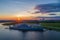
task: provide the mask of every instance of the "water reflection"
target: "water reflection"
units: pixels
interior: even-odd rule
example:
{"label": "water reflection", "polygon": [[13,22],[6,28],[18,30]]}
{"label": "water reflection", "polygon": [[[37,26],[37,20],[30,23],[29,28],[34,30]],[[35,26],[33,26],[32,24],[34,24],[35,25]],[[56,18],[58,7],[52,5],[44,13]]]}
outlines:
{"label": "water reflection", "polygon": [[[0,40],[2,39],[2,40],[58,40],[58,39],[60,40],[60,32],[56,32],[56,31],[45,31],[45,32],[28,31],[27,32],[25,31],[25,32],[22,32],[22,31],[16,31],[16,30],[7,30],[5,29],[5,31],[2,31],[2,30],[0,31]],[[2,32],[1,31],[2,31]]]}
{"label": "water reflection", "polygon": [[21,39],[19,40],[44,40],[44,37],[43,32],[37,32],[30,31],[26,32],[22,32],[21,36],[20,34]]}

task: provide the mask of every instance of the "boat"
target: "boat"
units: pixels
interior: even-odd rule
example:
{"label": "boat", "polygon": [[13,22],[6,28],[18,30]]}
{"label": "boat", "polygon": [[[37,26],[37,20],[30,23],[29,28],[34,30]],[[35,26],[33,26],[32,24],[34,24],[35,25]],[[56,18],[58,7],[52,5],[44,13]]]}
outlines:
{"label": "boat", "polygon": [[27,24],[23,23],[21,23],[23,24],[19,24],[11,25],[10,24],[9,29],[17,30],[26,31],[43,31],[44,28],[36,24],[32,25],[34,24],[30,25]]}

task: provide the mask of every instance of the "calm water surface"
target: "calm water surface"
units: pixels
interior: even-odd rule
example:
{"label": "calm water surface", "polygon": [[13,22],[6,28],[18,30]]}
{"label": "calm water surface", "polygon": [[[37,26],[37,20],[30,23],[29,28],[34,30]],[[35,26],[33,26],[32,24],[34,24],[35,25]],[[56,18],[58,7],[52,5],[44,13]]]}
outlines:
{"label": "calm water surface", "polygon": [[5,28],[9,26],[4,26],[0,24],[0,40],[60,40],[60,32],[51,30],[47,30],[43,32],[30,31],[24,32],[16,30],[12,30],[6,29]]}

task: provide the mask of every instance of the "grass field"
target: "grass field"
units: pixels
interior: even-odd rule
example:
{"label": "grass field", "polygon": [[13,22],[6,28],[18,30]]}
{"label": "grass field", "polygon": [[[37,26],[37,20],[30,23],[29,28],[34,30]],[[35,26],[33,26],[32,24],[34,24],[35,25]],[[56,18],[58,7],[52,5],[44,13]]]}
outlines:
{"label": "grass field", "polygon": [[44,28],[56,30],[60,30],[60,23],[41,23],[41,24]]}
{"label": "grass field", "polygon": [[60,27],[60,23],[42,23],[40,24],[46,27],[50,27],[48,26],[55,27]]}

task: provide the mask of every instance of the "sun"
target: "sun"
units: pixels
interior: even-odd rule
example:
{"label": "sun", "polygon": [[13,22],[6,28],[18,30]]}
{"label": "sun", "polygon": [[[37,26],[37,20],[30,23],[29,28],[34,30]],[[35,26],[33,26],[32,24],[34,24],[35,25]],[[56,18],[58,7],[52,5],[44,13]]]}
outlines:
{"label": "sun", "polygon": [[16,15],[18,21],[21,20],[21,16],[20,15]]}

